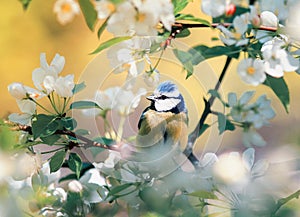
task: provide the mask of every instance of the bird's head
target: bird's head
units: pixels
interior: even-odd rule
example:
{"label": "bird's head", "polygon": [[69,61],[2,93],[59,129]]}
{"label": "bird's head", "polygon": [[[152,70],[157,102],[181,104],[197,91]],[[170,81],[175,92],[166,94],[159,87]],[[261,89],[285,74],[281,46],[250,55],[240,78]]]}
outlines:
{"label": "bird's head", "polygon": [[173,113],[187,112],[185,105],[184,100],[176,85],[173,83],[169,81],[164,81],[166,82],[161,83],[155,90],[152,95],[148,96],[147,99],[151,101],[151,108],[159,112],[175,112]]}

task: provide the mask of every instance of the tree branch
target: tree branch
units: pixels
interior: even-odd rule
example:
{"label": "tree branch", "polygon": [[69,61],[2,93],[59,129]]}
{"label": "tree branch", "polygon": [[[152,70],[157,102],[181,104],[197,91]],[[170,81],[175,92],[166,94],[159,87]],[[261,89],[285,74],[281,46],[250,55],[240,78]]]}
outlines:
{"label": "tree branch", "polygon": [[[105,149],[113,150],[118,151],[119,149],[120,148],[116,145],[112,145],[110,146],[97,142],[96,142],[88,138],[77,134],[72,131],[68,130],[58,130],[53,134],[61,135],[65,135],[73,137],[85,142],[85,148],[91,147],[96,146],[94,147],[99,147]],[[17,128],[17,130],[21,130],[27,132],[32,135],[32,129],[30,126],[22,125],[18,125]],[[69,148],[70,149],[71,149],[79,145],[73,142],[72,142]]]}
{"label": "tree branch", "polygon": [[[228,27],[234,25],[231,23],[213,23],[209,26],[205,25],[207,24],[195,23],[185,23],[177,22],[172,26],[178,29],[196,28],[205,28],[209,27],[216,28],[219,26],[221,26]],[[268,31],[275,32],[279,29],[276,27],[270,27],[264,26],[260,26],[254,29],[260,30],[263,30]]]}
{"label": "tree branch", "polygon": [[[198,164],[200,163],[193,153],[193,147],[196,140],[199,136],[199,134],[204,124],[206,119],[211,112],[211,107],[216,97],[212,95],[209,99],[208,101],[204,99],[205,104],[203,113],[197,125],[193,131],[189,134],[187,146],[185,150],[184,149],[184,153],[197,169],[200,165]],[[227,57],[225,64],[219,78],[217,83],[215,86],[214,90],[216,90],[217,91],[220,87],[221,82],[223,81],[224,77],[232,59],[231,57]]]}

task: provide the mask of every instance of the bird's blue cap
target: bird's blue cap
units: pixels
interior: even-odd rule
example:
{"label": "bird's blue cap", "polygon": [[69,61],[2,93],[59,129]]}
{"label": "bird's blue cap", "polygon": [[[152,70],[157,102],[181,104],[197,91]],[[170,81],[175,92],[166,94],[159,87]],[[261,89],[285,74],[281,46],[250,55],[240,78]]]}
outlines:
{"label": "bird's blue cap", "polygon": [[170,81],[166,81],[160,84],[159,85],[157,88],[158,91],[161,92],[172,92],[176,90],[177,88],[176,84],[175,84]]}

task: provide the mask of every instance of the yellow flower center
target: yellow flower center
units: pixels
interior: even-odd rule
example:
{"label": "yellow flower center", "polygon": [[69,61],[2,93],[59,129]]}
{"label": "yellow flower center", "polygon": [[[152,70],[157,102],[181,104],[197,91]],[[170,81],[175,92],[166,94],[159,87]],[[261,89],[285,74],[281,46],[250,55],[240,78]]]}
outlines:
{"label": "yellow flower center", "polygon": [[113,3],[109,3],[107,6],[107,8],[112,14],[116,9],[116,8],[114,4]]}
{"label": "yellow flower center", "polygon": [[234,38],[238,40],[239,39],[240,39],[242,35],[241,34],[236,32],[235,34],[234,32]]}
{"label": "yellow flower center", "polygon": [[69,13],[72,9],[70,4],[66,3],[65,3],[61,5],[61,11],[64,13]]}
{"label": "yellow flower center", "polygon": [[144,22],[145,18],[146,20],[146,15],[142,13],[138,13],[137,17],[137,21],[140,22]]}
{"label": "yellow flower center", "polygon": [[247,72],[249,75],[253,75],[255,72],[255,68],[253,67],[249,67],[247,68]]}

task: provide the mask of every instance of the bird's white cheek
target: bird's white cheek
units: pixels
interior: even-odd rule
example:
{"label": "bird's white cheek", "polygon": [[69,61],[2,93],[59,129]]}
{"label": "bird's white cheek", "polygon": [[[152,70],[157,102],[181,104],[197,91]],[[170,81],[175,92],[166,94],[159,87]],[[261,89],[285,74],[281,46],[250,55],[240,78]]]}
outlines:
{"label": "bird's white cheek", "polygon": [[159,100],[155,102],[155,107],[157,111],[168,111],[172,109],[178,105],[180,101],[180,99],[167,99],[163,100]]}

